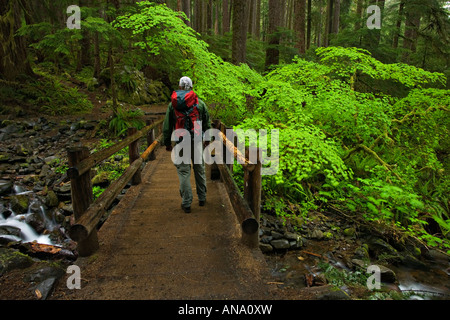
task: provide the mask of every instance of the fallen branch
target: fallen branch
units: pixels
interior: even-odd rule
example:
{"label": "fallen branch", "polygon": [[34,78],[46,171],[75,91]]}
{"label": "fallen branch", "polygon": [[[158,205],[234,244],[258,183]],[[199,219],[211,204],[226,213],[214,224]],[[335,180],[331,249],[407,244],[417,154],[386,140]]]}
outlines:
{"label": "fallen branch", "polygon": [[394,170],[393,172],[392,166],[387,163],[374,151],[370,148],[366,146],[363,144],[359,144],[347,154],[348,155],[343,158],[344,161],[348,159],[350,156],[359,151],[362,150],[371,156],[387,170],[385,171],[389,171],[403,183],[405,183],[405,179],[404,181]]}

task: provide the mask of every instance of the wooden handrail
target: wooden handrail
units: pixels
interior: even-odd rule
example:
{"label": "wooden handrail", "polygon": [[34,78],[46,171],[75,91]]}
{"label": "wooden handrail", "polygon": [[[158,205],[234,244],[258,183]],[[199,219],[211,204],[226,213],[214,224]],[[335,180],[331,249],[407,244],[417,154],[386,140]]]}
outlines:
{"label": "wooden handrail", "polygon": [[244,155],[239,151],[234,142],[229,140],[225,134],[226,130],[226,126],[219,120],[215,120],[213,126],[220,131],[220,135],[225,149],[223,153],[224,163],[226,159],[226,151],[232,154],[235,160],[242,165],[244,172],[244,194],[242,195],[233,178],[232,169],[232,165],[217,164],[221,176],[231,200],[232,205],[236,215],[242,227],[242,239],[245,244],[250,247],[259,247],[259,226],[261,199],[261,171],[262,167],[260,149],[252,150],[258,155],[256,163],[250,162],[247,155]]}
{"label": "wooden handrail", "polygon": [[163,123],[164,119],[162,119],[144,128],[133,135],[128,137],[112,146],[103,150],[99,151],[85,159],[76,165],[72,167],[67,170],[67,176],[72,179],[77,178],[92,168],[106,159],[139,139],[145,135],[151,130],[155,128]]}
{"label": "wooden handrail", "polygon": [[[123,140],[108,148],[91,155],[86,147],[68,148],[69,164],[70,168],[66,174],[71,178],[72,196],[72,203],[74,208],[75,224],[69,228],[69,236],[78,243],[78,249],[80,256],[88,256],[96,252],[99,247],[97,235],[97,226],[107,210],[130,180],[134,183],[140,183],[140,171],[142,163],[148,159],[159,143],[160,139],[154,140],[154,129],[162,124],[165,119],[161,119],[152,124],[148,124],[145,128],[137,132],[136,129],[130,128],[128,132],[129,136]],[[113,182],[101,195],[94,203],[93,196],[91,178],[91,168],[129,145],[130,165],[125,171],[120,178]],[[139,157],[137,141],[146,134],[149,148]]]}
{"label": "wooden handrail", "polygon": [[136,172],[140,168],[142,164],[155,149],[159,143],[159,138],[136,160],[132,163],[122,175],[122,176],[111,184],[87,210],[84,214],[70,229],[69,234],[72,239],[77,242],[85,240],[89,235],[97,226],[107,209],[110,207],[114,200],[120,193]]}

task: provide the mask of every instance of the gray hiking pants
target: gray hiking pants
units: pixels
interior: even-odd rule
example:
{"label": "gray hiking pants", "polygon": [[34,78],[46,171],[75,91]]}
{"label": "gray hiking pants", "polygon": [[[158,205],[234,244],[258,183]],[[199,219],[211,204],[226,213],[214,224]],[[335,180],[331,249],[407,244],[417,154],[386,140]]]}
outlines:
{"label": "gray hiking pants", "polygon": [[[193,166],[195,178],[196,190],[199,201],[206,201],[207,188],[206,181],[205,163],[204,162],[203,157],[201,157],[201,163],[195,165],[194,158],[194,152],[201,152],[203,155],[203,147],[202,143],[193,144],[193,142],[191,156],[192,164],[175,164],[180,182],[180,194],[182,198],[182,206],[186,208],[191,206],[193,199],[193,193],[191,183],[191,170]],[[197,148],[198,150],[193,149]]]}

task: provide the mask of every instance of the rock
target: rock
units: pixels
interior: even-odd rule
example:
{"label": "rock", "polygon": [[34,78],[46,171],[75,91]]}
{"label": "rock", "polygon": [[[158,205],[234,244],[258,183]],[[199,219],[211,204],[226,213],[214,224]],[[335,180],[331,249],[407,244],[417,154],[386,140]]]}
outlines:
{"label": "rock", "polygon": [[26,156],[30,153],[29,152],[22,144],[18,144],[15,149],[15,153],[20,156]]}
{"label": "rock", "polygon": [[20,237],[21,235],[21,229],[17,227],[5,225],[1,226],[0,227],[0,235],[10,235],[21,238]]}
{"label": "rock", "polygon": [[109,173],[107,172],[102,172],[98,174],[92,179],[92,185],[95,186],[105,186],[109,185],[110,181],[109,180]]}
{"label": "rock", "polygon": [[61,211],[64,216],[69,216],[73,214],[73,208],[72,204],[62,204],[64,205],[60,206]]}
{"label": "rock", "polygon": [[450,256],[446,255],[446,254],[435,249],[431,249],[425,252],[425,257],[428,259],[435,261],[447,262],[450,261]]}
{"label": "rock", "polygon": [[0,196],[2,195],[6,195],[11,193],[13,184],[11,181],[7,180],[0,180]]}
{"label": "rock", "polygon": [[354,253],[353,258],[357,259],[368,260],[370,259],[369,252],[368,253],[368,248],[367,244],[366,244],[357,248]]}
{"label": "rock", "polygon": [[397,278],[395,272],[388,268],[382,265],[378,265],[379,269],[380,267],[380,272],[381,280],[382,282],[395,283],[397,282]]}
{"label": "rock", "polygon": [[7,248],[0,248],[0,275],[5,274],[5,273],[15,269],[24,269],[30,267],[33,263],[32,258],[15,250]]}
{"label": "rock", "polygon": [[401,264],[407,267],[424,270],[426,271],[430,269],[428,265],[418,259],[411,254],[405,253],[403,253],[402,256],[401,260]]}
{"label": "rock", "polygon": [[395,262],[393,261],[399,262],[401,259],[401,257],[397,250],[385,241],[380,238],[372,237],[374,238],[369,239],[368,243],[368,247],[370,251],[374,253],[375,257],[377,257],[382,254],[386,255],[389,259],[390,261]]}
{"label": "rock", "polygon": [[354,228],[347,228],[343,230],[343,233],[345,236],[352,237],[354,236],[356,231],[355,230]]}
{"label": "rock", "polygon": [[64,134],[64,133],[68,134],[71,129],[72,128],[68,125],[64,125],[62,126],[58,129],[59,133]]}
{"label": "rock", "polygon": [[44,157],[44,162],[47,164],[49,164],[53,162],[59,158],[56,156],[49,156],[45,158]]}
{"label": "rock", "polygon": [[315,229],[311,234],[311,236],[310,236],[312,239],[321,240],[324,238],[324,235],[322,231],[318,229]]}
{"label": "rock", "polygon": [[120,162],[124,157],[123,155],[116,155],[115,154],[114,159],[116,162]]}
{"label": "rock", "polygon": [[260,243],[259,246],[260,249],[262,253],[268,253],[273,252],[273,247],[269,244],[264,243]]}
{"label": "rock", "polygon": [[45,204],[49,207],[54,207],[58,206],[59,202],[58,198],[56,194],[53,190],[49,190],[51,191],[48,191],[47,195],[45,198]]}
{"label": "rock", "polygon": [[280,250],[284,249],[288,249],[290,248],[290,244],[288,240],[284,239],[276,239],[278,240],[273,240],[269,243],[273,246],[274,249]]}
{"label": "rock", "polygon": [[298,241],[300,240],[300,236],[298,234],[291,232],[286,232],[284,236],[287,240],[291,240]]}
{"label": "rock", "polygon": [[297,240],[299,241],[292,240],[289,242],[291,250],[292,249],[299,249],[301,248],[303,244],[301,239]]}
{"label": "rock", "polygon": [[5,163],[9,162],[11,158],[10,154],[6,153],[1,153],[0,156],[0,163]]}
{"label": "rock", "polygon": [[11,196],[11,209],[17,214],[22,214],[27,212],[30,201],[27,195],[15,195]]}
{"label": "rock", "polygon": [[65,270],[59,267],[54,266],[49,264],[42,267],[40,265],[38,268],[34,268],[24,276],[24,281],[35,283],[41,282],[49,278],[55,278],[59,279],[61,277],[65,274]]}
{"label": "rock", "polygon": [[352,259],[351,262],[353,265],[358,267],[364,270],[364,272],[366,271],[368,266],[369,266],[369,263],[360,259]]}
{"label": "rock", "polygon": [[343,290],[336,288],[331,288],[329,291],[322,294],[317,297],[318,300],[349,300],[351,299],[349,295],[345,292]]}
{"label": "rock", "polygon": [[279,239],[283,238],[283,235],[281,233],[274,231],[272,231],[271,234],[272,238],[276,240]]}

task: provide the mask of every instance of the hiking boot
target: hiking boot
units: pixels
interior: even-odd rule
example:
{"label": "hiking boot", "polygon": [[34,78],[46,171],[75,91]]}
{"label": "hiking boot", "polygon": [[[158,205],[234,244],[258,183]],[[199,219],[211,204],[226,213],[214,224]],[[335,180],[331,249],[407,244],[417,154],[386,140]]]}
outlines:
{"label": "hiking boot", "polygon": [[181,206],[184,212],[187,213],[191,213],[191,208],[189,207],[184,207],[183,205]]}
{"label": "hiking boot", "polygon": [[205,207],[205,202],[207,201],[199,201],[199,206],[203,207],[204,205]]}

